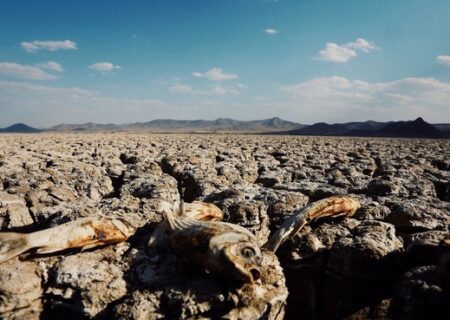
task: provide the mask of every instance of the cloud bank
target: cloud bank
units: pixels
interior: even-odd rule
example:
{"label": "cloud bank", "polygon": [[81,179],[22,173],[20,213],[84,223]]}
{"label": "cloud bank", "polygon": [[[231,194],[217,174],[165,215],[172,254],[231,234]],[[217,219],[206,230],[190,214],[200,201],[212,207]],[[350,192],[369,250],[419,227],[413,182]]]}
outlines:
{"label": "cloud bank", "polygon": [[94,91],[74,87],[70,88],[54,87],[25,82],[0,81],[0,100],[1,110],[0,127],[6,126],[16,122],[24,122],[36,127],[44,127],[61,123],[80,123],[94,121],[102,123],[115,122],[115,123],[136,122],[157,117],[169,117],[177,113],[172,106],[159,99],[122,99],[103,96]]}
{"label": "cloud bank", "polygon": [[450,119],[450,83],[442,82],[432,78],[406,78],[389,82],[371,83],[359,80],[350,80],[345,77],[331,77],[317,78],[297,84],[279,87],[280,91],[290,97],[290,104],[298,106],[298,116],[303,115],[316,121],[327,121],[344,122],[354,120],[366,120],[370,119],[386,121],[393,120],[410,119],[422,115],[426,120],[438,122],[444,119]]}
{"label": "cloud bank", "polygon": [[[31,65],[23,65],[15,63],[5,62],[0,62],[0,75],[14,78],[32,80],[51,80],[56,79],[56,76],[48,73],[42,69],[46,67],[35,66]],[[49,63],[54,69],[55,65],[50,62]]]}

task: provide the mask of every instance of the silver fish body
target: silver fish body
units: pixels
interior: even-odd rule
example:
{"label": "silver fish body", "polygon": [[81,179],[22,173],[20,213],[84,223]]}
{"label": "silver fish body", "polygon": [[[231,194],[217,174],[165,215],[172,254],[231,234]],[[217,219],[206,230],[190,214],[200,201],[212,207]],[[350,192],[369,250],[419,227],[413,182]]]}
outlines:
{"label": "silver fish body", "polygon": [[30,233],[0,232],[0,264],[31,249],[36,249],[36,253],[43,254],[51,253],[73,248],[80,248],[83,250],[103,245],[125,241],[131,235],[128,227],[121,220],[113,218],[105,218],[92,217],[78,219],[55,227]]}
{"label": "silver fish body", "polygon": [[261,277],[261,268],[262,256],[261,251],[253,234],[244,228],[237,225],[216,221],[199,221],[185,216],[175,217],[170,211],[164,210],[165,219],[168,224],[167,237],[173,249],[178,253],[188,258],[212,273],[230,278],[242,282],[253,282]]}

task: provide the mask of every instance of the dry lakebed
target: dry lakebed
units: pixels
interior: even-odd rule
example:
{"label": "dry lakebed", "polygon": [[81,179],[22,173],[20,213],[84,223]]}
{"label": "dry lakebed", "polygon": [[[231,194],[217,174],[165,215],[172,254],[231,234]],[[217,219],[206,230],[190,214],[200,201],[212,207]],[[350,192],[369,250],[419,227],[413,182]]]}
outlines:
{"label": "dry lakebed", "polygon": [[[27,233],[53,227],[85,217],[109,217],[123,219],[134,231],[127,241],[82,251],[72,250],[42,255],[32,251],[0,264],[0,318],[5,319],[260,319],[450,319],[450,247],[449,240],[450,204],[450,140],[428,140],[217,134],[154,134],[114,133],[53,134],[0,134],[0,230]],[[264,243],[287,216],[310,203],[334,195],[350,195],[359,201],[360,207],[352,217],[325,219],[309,224],[280,247],[276,254],[262,250],[262,276],[257,282],[241,284],[208,272],[171,250],[148,250],[147,242],[163,216],[157,209],[158,198],[174,203],[183,200],[187,203],[197,200],[215,204],[223,211],[225,221],[242,226],[254,234],[259,243]]]}

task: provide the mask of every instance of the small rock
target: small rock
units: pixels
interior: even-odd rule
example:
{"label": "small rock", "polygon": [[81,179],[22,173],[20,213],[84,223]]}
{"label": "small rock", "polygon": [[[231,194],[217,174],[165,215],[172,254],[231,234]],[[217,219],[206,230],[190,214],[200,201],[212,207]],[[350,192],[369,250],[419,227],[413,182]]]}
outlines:
{"label": "small rock", "polygon": [[12,259],[4,263],[0,264],[0,291],[1,295],[0,304],[0,317],[3,319],[40,319],[40,315],[43,309],[42,301],[43,291],[41,285],[41,279],[38,266],[34,263],[30,262],[21,262],[16,259]]}

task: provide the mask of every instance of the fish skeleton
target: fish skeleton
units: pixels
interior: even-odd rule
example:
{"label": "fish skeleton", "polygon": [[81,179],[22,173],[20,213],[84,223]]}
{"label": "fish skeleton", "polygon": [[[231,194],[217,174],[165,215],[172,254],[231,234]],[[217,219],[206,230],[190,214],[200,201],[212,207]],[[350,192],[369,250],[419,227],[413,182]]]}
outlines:
{"label": "fish skeleton", "polygon": [[[191,260],[212,273],[226,276],[232,279],[243,282],[253,282],[261,277],[261,273],[260,269],[262,260],[262,254],[255,237],[251,232],[240,226],[224,222],[216,221],[199,221],[185,215],[175,216],[171,208],[167,205],[163,207],[163,213],[167,227],[167,238],[175,251],[187,257]],[[180,211],[184,212],[182,201]]]}
{"label": "fish skeleton", "polygon": [[[165,201],[160,201],[160,208],[163,213],[164,221],[156,228],[149,241],[149,247],[160,247],[166,249],[167,240],[176,252],[185,256],[211,272],[245,282],[253,282],[262,276],[260,270],[262,257],[261,250],[254,235],[249,231],[241,226],[220,221],[224,214],[214,205],[198,201],[189,204],[181,202],[178,210],[174,209],[173,205]],[[281,244],[294,235],[309,222],[325,217],[352,216],[359,207],[359,201],[347,196],[334,196],[314,202],[299,210],[285,220],[279,229],[270,237],[268,242],[262,247],[266,250],[275,252]]]}
{"label": "fish skeleton", "polygon": [[32,249],[36,249],[36,253],[43,254],[52,253],[72,248],[80,248],[84,250],[104,245],[126,241],[131,234],[129,228],[120,220],[115,218],[99,217],[88,217],[78,219],[55,227],[30,233],[0,232],[0,263],[2,263]]}

